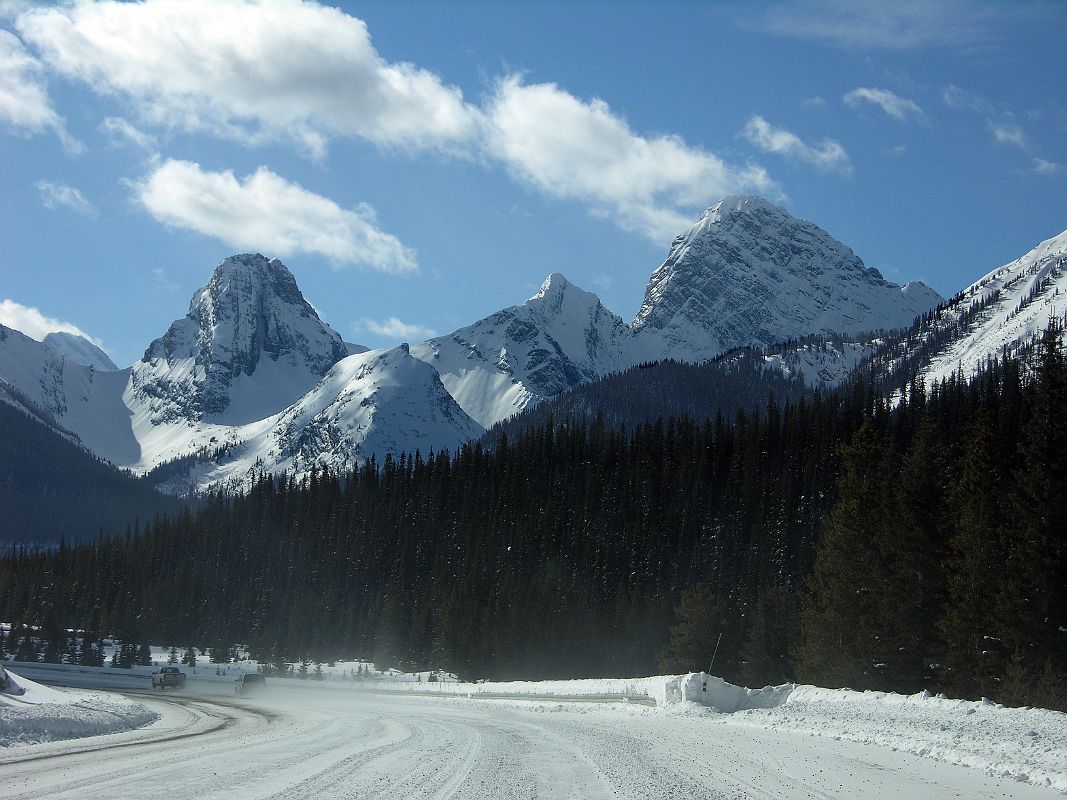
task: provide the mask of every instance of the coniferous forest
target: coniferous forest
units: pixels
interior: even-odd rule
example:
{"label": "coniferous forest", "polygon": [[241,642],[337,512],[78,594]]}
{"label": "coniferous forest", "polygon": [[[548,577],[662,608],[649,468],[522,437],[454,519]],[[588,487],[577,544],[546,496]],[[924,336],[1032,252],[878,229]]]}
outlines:
{"label": "coniferous forest", "polygon": [[264,474],[244,496],[210,498],[201,509],[83,544],[36,552],[13,550],[0,559],[0,617],[62,636],[64,627],[79,629],[88,648],[104,633],[122,638],[131,653],[145,640],[176,647],[225,648],[240,641],[265,663],[370,656],[380,666],[435,666],[469,677],[538,678],[643,674],[706,669],[721,635],[713,672],[749,685],[795,681],[906,692],[927,689],[962,696],[1064,708],[1067,683],[1067,371],[1058,326],[1052,325],[1029,360],[993,359],[975,376],[953,378],[925,391],[917,380],[890,400],[860,378],[836,393],[767,401],[761,409],[708,419],[668,418],[618,428],[602,418],[548,419],[513,436],[447,453],[402,455],[340,476],[321,472],[300,483]]}

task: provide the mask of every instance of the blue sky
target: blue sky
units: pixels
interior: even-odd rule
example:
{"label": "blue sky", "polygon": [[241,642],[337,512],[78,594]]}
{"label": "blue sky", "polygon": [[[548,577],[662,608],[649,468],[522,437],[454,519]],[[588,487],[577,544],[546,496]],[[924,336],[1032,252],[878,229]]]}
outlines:
{"label": "blue sky", "polygon": [[220,259],[255,249],[286,262],[315,308],[347,339],[375,347],[449,331],[530,296],[545,276],[559,270],[629,320],[671,240],[724,193],[760,193],[828,230],[892,280],[923,279],[946,296],[1067,227],[1067,92],[1061,52],[1067,29],[1067,3],[904,3],[351,3],[336,9],[311,3],[165,2],[40,5],[0,1],[0,321],[40,337],[48,329],[77,329],[99,340],[119,364],[131,363],[177,317]]}

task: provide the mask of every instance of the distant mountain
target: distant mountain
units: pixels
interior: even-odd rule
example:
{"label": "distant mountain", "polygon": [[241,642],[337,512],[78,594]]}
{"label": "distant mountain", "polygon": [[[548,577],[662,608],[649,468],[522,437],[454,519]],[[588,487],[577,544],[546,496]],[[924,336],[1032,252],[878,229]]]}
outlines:
{"label": "distant mountain", "polygon": [[[411,353],[434,365],[448,389],[468,414],[487,428],[547,398],[637,364],[665,360],[703,362],[740,347],[765,347],[815,334],[823,337],[904,327],[943,301],[939,294],[921,283],[894,285],[819,228],[758,197],[727,197],[707,210],[695,226],[676,239],[665,262],[652,274],[642,306],[631,326],[605,308],[596,296],[580,289],[555,272],[533,298],[452,333],[413,347]],[[818,347],[805,353],[794,351],[792,368],[802,370],[812,385],[841,381],[841,363]],[[850,348],[844,363],[855,365],[868,349]]]}
{"label": "distant mountain", "polygon": [[[766,379],[824,387],[836,385],[880,343],[871,339],[847,341],[840,335],[906,326],[939,304],[942,298],[922,284],[894,285],[822,230],[757,197],[727,197],[708,210],[690,231],[676,239],[665,262],[652,275],[641,308],[631,326],[558,272],[550,275],[533,297],[449,334],[409,347],[375,350],[344,342],[303,297],[292,274],[280,261],[254,253],[225,258],[190,302],[188,313],[148,346],[141,360],[120,371],[88,341],[57,335],[47,345],[0,327],[0,398],[18,406],[102,459],[164,482],[171,491],[245,485],[254,472],[289,470],[299,475],[319,464],[340,467],[401,450],[453,448],[519,411],[635,366],[657,361],[703,362],[746,346],[766,347],[790,340],[790,346],[758,351],[743,367],[777,374]],[[657,398],[686,371],[673,368],[662,386],[634,385],[624,390]],[[726,389],[691,405],[691,411],[728,405]],[[689,408],[680,400],[667,400],[669,408]]]}
{"label": "distant mountain", "polygon": [[[387,454],[450,450],[481,435],[484,429],[468,416],[449,395],[434,369],[411,355],[407,344],[354,355],[339,361],[313,389],[282,412],[260,422],[240,427],[236,432],[236,443],[220,456],[196,466],[195,479],[189,488],[232,489],[246,485],[249,476],[258,472],[305,474],[315,467],[327,466],[338,471],[350,469],[374,454],[380,461]],[[168,488],[180,489],[182,479]]]}
{"label": "distant mountain", "polygon": [[299,476],[316,465],[347,466],[375,454],[380,460],[389,452],[453,448],[482,433],[482,427],[467,416],[446,391],[433,368],[412,357],[406,346],[378,351],[343,342],[303,298],[292,275],[281,262],[256,255],[235,255],[219,264],[207,285],[193,296],[188,313],[149,346],[143,358],[125,370],[104,371],[79,364],[58,350],[0,326],[0,398],[19,407],[101,458],[140,474],[150,473],[174,492],[223,487],[240,488],[254,472],[290,470]]}
{"label": "distant mountain", "polygon": [[232,255],[217,266],[208,284],[193,295],[186,318],[175,321],[163,336],[150,344],[141,361],[133,366],[130,384],[132,399],[151,408],[152,423],[207,421],[225,425],[242,425],[280,412],[312,388],[333,365],[350,353],[338,334],[321,320],[311,305],[304,299],[291,273],[280,261],[257,254]]}
{"label": "distant mountain", "polygon": [[622,319],[606,309],[597,296],[572,285],[561,273],[554,273],[545,280],[536,294],[521,305],[509,307],[469,326],[412,348],[412,354],[432,365],[439,372],[442,382],[462,408],[483,426],[489,426],[545,398],[630,365],[630,331]]}
{"label": "distant mountain", "polygon": [[119,369],[103,350],[83,336],[65,332],[53,332],[46,335],[43,340],[43,344],[77,364],[93,367],[93,369],[108,371]]}
{"label": "distant mountain", "polygon": [[922,283],[910,283],[902,287],[885,280],[877,270],[865,266],[853,251],[813,224],[793,217],[784,209],[757,197],[728,196],[707,210],[695,226],[675,240],[664,263],[653,273],[634,323],[637,355],[647,360],[668,356],[691,361],[704,360],[736,347],[750,345],[766,346],[808,334],[854,333],[907,326],[919,315],[938,305],[944,298]]}

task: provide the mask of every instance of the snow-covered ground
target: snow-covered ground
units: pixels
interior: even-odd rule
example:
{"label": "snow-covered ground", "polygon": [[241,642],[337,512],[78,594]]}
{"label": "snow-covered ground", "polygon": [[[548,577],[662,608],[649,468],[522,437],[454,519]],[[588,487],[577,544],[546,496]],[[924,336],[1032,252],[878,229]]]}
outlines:
{"label": "snow-covered ground", "polygon": [[121,732],[147,725],[157,720],[159,715],[145,706],[113,693],[75,689],[54,689],[29,680],[4,669],[6,680],[0,688],[0,747],[7,747]]}
{"label": "snow-covered ground", "polygon": [[[237,699],[226,695],[227,678],[199,668],[185,692],[157,693],[144,701],[161,710],[169,735],[152,740],[150,726],[131,744],[87,752],[87,741],[23,747],[27,757],[44,750],[48,760],[21,764],[18,758],[0,757],[7,783],[3,795],[11,798],[140,796],[166,784],[198,797],[327,797],[541,798],[545,797],[638,798],[890,798],[1051,798],[1067,791],[1067,715],[1034,709],[1010,709],[987,703],[788,686],[749,690],[700,675],[607,680],[461,684],[434,682],[271,679],[262,695]],[[193,711],[226,723],[186,733],[177,715]],[[65,679],[78,681],[76,667]]]}

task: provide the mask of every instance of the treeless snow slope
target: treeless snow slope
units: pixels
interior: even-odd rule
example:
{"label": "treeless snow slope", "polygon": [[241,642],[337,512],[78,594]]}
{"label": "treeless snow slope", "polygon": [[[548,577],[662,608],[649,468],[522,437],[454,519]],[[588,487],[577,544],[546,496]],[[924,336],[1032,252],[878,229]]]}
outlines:
{"label": "treeless snow slope", "polygon": [[[619,703],[565,702],[544,698],[528,701],[384,694],[310,682],[276,681],[255,700],[197,700],[188,693],[168,695],[167,702],[216,703],[218,712],[233,714],[234,724],[215,732],[164,743],[147,743],[89,753],[62,754],[53,747],[46,759],[0,766],[4,798],[106,798],[156,795],[162,786],[189,797],[224,798],[552,798],[866,798],[1055,798],[1051,790],[878,745],[824,737],[804,731],[753,723],[753,712],[725,714],[688,702],[656,708]],[[273,714],[267,724],[251,713],[259,708]]]}

